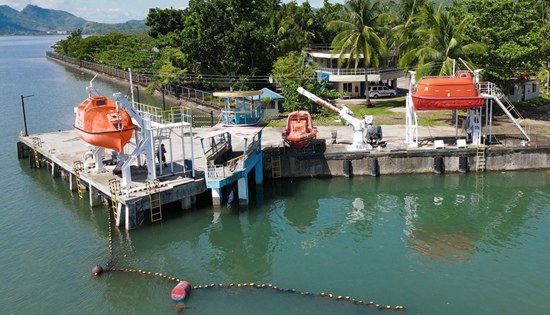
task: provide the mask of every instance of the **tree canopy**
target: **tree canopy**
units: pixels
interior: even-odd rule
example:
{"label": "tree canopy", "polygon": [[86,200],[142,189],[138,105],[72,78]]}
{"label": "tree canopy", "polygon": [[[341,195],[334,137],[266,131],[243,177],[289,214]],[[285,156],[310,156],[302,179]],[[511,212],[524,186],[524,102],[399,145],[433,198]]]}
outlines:
{"label": "tree canopy", "polygon": [[[100,36],[83,37],[80,29],[54,45],[54,50],[58,53],[123,69],[130,67],[138,71],[152,74],[157,86],[169,84],[187,84],[206,89],[257,88],[269,85],[268,76],[272,73],[288,102],[288,109],[307,108],[307,102],[301,102],[293,95],[294,85],[315,84],[316,74],[302,56],[311,44],[333,45],[333,53],[341,55],[340,65],[349,64],[357,69],[373,68],[400,65],[423,74],[452,74],[452,61],[461,58],[482,69],[483,79],[503,84],[512,77],[523,77],[544,73],[550,58],[550,2],[546,0],[470,0],[456,1],[449,5],[435,5],[431,0],[349,0],[342,4],[324,0],[322,8],[314,8],[307,1],[299,5],[294,1],[283,3],[279,0],[190,0],[187,9],[150,9],[146,22],[150,28],[148,34],[125,35],[116,33]],[[312,76],[306,80],[301,73]],[[283,78],[298,79],[296,83]]]}

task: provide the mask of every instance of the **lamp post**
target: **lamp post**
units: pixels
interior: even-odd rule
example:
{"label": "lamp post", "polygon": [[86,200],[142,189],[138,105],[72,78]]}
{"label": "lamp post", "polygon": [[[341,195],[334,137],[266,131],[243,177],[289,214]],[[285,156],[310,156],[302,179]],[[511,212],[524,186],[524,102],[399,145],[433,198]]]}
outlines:
{"label": "lamp post", "polygon": [[30,97],[35,96],[33,95],[29,95],[25,96],[21,95],[21,102],[23,115],[24,125],[24,136],[28,136],[27,125],[26,120],[26,116],[24,103],[24,99]]}

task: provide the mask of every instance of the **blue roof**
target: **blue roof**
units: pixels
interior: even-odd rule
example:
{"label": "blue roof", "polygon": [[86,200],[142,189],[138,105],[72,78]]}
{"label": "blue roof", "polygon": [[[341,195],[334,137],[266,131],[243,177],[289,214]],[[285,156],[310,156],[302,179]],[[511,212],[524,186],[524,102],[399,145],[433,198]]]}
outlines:
{"label": "blue roof", "polygon": [[260,99],[270,98],[272,100],[284,100],[284,97],[281,95],[267,88],[262,88],[261,90],[263,93],[261,95],[252,97],[254,101],[258,101],[258,97],[260,97]]}

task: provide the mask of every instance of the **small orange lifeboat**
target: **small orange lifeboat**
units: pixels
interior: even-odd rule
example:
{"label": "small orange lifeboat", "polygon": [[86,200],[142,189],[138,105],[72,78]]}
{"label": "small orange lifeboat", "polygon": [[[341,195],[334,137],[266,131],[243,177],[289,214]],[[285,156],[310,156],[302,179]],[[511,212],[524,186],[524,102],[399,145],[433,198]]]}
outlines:
{"label": "small orange lifeboat", "polygon": [[416,110],[455,110],[468,109],[476,107],[480,107],[484,105],[484,99],[479,93],[474,83],[471,73],[467,71],[459,71],[455,77],[426,77],[421,79],[418,83],[415,90],[412,95],[413,105]]}
{"label": "small orange lifeboat", "polygon": [[311,116],[308,111],[297,111],[290,113],[287,119],[286,127],[282,134],[282,137],[287,144],[296,149],[301,149],[307,146],[312,140],[316,138],[317,133],[317,129],[313,126]]}
{"label": "small orange lifeboat", "polygon": [[82,140],[95,146],[102,147],[114,150],[118,152],[122,152],[124,146],[128,143],[132,136],[134,128],[130,115],[126,111],[119,109],[113,101],[103,96],[92,96],[83,101],[76,109],[76,116],[74,126],[77,133]]}

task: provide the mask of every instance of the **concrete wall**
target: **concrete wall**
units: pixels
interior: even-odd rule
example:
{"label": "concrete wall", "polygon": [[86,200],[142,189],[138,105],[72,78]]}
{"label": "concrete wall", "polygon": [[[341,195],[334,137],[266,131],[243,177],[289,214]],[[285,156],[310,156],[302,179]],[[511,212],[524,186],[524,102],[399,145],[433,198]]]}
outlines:
{"label": "concrete wall", "polygon": [[[286,178],[301,177],[315,177],[346,176],[346,167],[344,161],[349,160],[351,164],[351,174],[355,176],[376,176],[375,172],[379,171],[379,175],[425,173],[438,173],[434,163],[437,156],[442,158],[444,172],[460,172],[460,156],[466,156],[470,172],[476,170],[477,151],[475,148],[459,150],[417,150],[382,153],[346,153],[308,154],[288,153],[281,156],[282,177]],[[486,154],[486,171],[500,171],[534,169],[550,169],[550,148],[518,148],[514,149],[498,148],[489,148]],[[267,178],[271,178],[271,159],[268,151],[264,156],[264,173]],[[378,165],[378,169],[374,168],[373,163],[376,158]]]}

